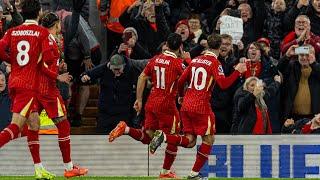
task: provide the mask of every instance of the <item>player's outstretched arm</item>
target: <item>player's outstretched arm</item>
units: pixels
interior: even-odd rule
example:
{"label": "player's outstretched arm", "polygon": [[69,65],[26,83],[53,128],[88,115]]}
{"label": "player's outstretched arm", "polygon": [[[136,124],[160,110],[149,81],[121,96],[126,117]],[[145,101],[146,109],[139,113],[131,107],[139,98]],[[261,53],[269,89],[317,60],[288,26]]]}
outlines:
{"label": "player's outstretched arm", "polygon": [[230,76],[217,79],[216,81],[220,88],[224,90],[225,89],[229,88],[237,79],[240,75],[241,74],[237,71],[234,71]]}
{"label": "player's outstretched arm", "polygon": [[235,70],[230,76],[226,77],[222,76],[224,77],[216,79],[217,84],[219,85],[221,89],[226,89],[230,87],[238,78],[239,77],[241,76],[241,73],[243,73],[247,70],[246,68],[246,64],[244,63],[240,63],[236,65]]}

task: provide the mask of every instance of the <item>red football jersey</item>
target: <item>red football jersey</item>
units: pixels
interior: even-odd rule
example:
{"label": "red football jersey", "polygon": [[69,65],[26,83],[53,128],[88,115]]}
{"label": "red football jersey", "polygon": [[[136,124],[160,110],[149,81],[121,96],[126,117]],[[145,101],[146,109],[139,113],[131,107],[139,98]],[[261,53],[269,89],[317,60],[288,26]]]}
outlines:
{"label": "red football jersey", "polygon": [[53,50],[52,54],[57,58],[50,61],[48,59],[45,63],[45,61],[40,62],[42,63],[41,74],[40,72],[38,76],[39,80],[38,84],[38,92],[43,95],[51,95],[55,96],[60,94],[59,90],[56,85],[56,81],[57,75],[58,77],[60,55],[59,48],[54,37],[51,35],[49,35],[50,41],[53,45]]}
{"label": "red football jersey", "polygon": [[[4,37],[0,41],[0,54],[1,58],[7,60],[11,64],[12,70],[9,79],[9,88],[14,88],[32,90],[37,90],[38,71],[40,67],[39,63],[42,56],[42,60],[46,61],[51,59],[55,59],[52,53],[53,44],[49,42],[49,34],[48,30],[40,26],[38,26],[36,21],[32,20],[26,20],[24,24],[21,25],[8,30]],[[7,54],[7,51],[9,51],[9,59],[5,59]]]}
{"label": "red football jersey", "polygon": [[176,108],[176,104],[175,102],[177,94],[177,82],[180,76],[183,72],[183,60],[179,58],[173,53],[169,51],[165,51],[164,53],[154,57],[153,59],[149,61],[148,65],[145,67],[144,72],[147,76],[151,77],[151,81],[153,86],[145,106],[146,110],[156,112],[167,112],[172,113]]}
{"label": "red football jersey", "polygon": [[183,91],[184,84],[188,81],[189,82],[187,90],[183,100],[181,111],[195,112],[201,114],[208,114],[212,111],[210,102],[212,91],[213,86],[215,81],[221,78],[225,78],[224,72],[222,67],[215,54],[211,52],[206,52],[204,55],[197,57],[191,61],[191,63],[188,67],[184,72],[179,80],[179,88],[180,92]]}
{"label": "red football jersey", "polygon": [[247,70],[244,74],[244,75],[246,79],[252,76],[259,77],[261,74],[262,70],[262,66],[261,62],[256,62],[248,61],[247,63],[246,61]]}

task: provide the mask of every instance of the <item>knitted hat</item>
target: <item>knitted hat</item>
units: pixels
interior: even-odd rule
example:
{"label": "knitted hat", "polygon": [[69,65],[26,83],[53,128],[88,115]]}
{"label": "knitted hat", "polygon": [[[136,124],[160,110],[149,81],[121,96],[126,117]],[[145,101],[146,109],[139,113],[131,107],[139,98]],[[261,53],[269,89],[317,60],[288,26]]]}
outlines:
{"label": "knitted hat", "polygon": [[177,29],[180,25],[186,25],[189,31],[189,35],[188,39],[193,39],[195,37],[194,32],[193,34],[190,30],[190,27],[187,19],[183,19],[185,20],[181,20],[176,24],[175,29],[176,31]]}
{"label": "knitted hat", "polygon": [[270,46],[270,40],[266,38],[261,38],[256,41],[259,43],[265,43],[269,48]]}
{"label": "knitted hat", "polygon": [[120,55],[118,54],[113,55],[110,59],[110,63],[109,61],[110,65],[110,69],[119,69],[123,68],[123,67],[125,64],[124,58]]}
{"label": "knitted hat", "polygon": [[176,24],[175,29],[177,29],[181,24],[182,26],[182,24],[187,26],[190,32],[190,27],[187,19],[183,19],[185,20],[181,20]]}

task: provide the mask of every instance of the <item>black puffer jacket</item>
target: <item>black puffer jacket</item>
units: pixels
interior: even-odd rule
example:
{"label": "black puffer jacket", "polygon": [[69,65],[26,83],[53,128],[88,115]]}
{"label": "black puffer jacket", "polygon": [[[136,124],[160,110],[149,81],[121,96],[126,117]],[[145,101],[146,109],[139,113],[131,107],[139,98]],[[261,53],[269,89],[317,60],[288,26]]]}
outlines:
{"label": "black puffer jacket", "polygon": [[260,0],[255,0],[254,2],[253,0],[253,5],[251,6],[253,9],[253,13],[252,18],[248,19],[248,21],[243,24],[243,29],[244,33],[242,39],[241,39],[245,46],[246,48],[247,46],[247,45],[255,41],[262,36],[264,22],[266,14],[265,6],[264,1]]}
{"label": "black puffer jacket", "polygon": [[310,19],[311,27],[311,32],[318,36],[320,36],[320,17],[317,15],[315,10],[314,9],[314,8],[309,7],[309,12],[308,10],[307,14]]}
{"label": "black puffer jacket", "polygon": [[271,44],[270,43],[271,49],[271,56],[277,59],[279,59],[280,55],[280,46],[281,42],[284,37],[287,30],[284,25],[283,20],[284,20],[284,16],[286,12],[276,13],[272,10],[269,7],[267,10],[267,15],[266,19],[264,23],[263,36],[268,38],[270,40]]}
{"label": "black puffer jacket", "polygon": [[[232,86],[225,90],[222,90],[219,86],[215,85],[212,93],[211,106],[216,118],[216,125],[217,133],[229,133],[231,128],[232,120],[233,98],[234,94],[238,87],[242,84],[240,78],[235,82],[234,82]],[[238,59],[236,59],[233,55],[224,60],[224,58],[219,57],[218,59],[220,62],[223,68],[224,73],[226,77],[230,75],[234,72],[234,66],[238,63]]]}

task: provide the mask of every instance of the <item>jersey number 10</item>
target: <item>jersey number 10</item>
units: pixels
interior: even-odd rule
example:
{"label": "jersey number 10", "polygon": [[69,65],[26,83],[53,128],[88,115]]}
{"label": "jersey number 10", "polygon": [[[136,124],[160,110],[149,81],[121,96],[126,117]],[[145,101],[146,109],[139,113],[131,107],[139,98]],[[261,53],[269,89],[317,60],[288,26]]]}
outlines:
{"label": "jersey number 10", "polygon": [[[207,71],[202,67],[197,67],[199,68],[193,67],[192,68],[192,76],[191,81],[189,87],[190,88],[194,87],[196,90],[203,90],[205,88],[207,76]],[[198,83],[199,75],[202,74],[202,76],[200,84]]]}

